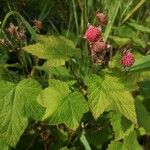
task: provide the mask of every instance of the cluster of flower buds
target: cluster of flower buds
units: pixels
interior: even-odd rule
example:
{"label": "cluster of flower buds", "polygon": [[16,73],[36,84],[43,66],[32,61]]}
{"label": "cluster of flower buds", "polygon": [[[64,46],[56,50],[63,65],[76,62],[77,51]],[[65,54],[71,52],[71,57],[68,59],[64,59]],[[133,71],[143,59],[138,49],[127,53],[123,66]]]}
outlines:
{"label": "cluster of flower buds", "polygon": [[101,26],[102,26],[106,25],[108,21],[107,20],[106,14],[102,13],[97,13],[96,16],[98,20],[98,26],[89,25],[88,28],[85,33],[84,38],[88,41],[90,48],[90,50],[93,62],[96,63],[101,64],[105,64],[107,61],[108,63],[110,51],[112,50],[112,46],[108,44],[108,43],[103,40]]}
{"label": "cluster of flower buds", "polygon": [[25,40],[26,38],[25,31],[23,28],[22,30],[20,26],[20,28],[17,26],[16,26],[12,23],[11,22],[9,26],[6,30],[10,35],[15,37],[19,40]]}
{"label": "cluster of flower buds", "polygon": [[[85,33],[84,37],[88,42],[90,49],[91,56],[93,61],[93,63],[95,63],[103,65],[107,64],[110,59],[111,61],[112,53],[112,47],[108,42],[104,41],[102,34],[102,26],[107,25],[108,22],[106,14],[102,13],[97,13],[96,16],[98,20],[98,24],[97,26],[89,25],[88,28]],[[123,54],[123,56],[121,60],[121,64],[122,64],[124,68],[130,67],[134,64],[135,60],[133,54],[128,50],[126,50]]]}

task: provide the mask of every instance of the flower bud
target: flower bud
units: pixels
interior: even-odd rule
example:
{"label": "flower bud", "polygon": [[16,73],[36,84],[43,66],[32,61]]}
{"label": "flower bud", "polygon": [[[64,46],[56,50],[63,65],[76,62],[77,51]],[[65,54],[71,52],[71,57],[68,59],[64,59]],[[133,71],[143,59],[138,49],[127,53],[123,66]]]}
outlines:
{"label": "flower bud", "polygon": [[106,15],[107,14],[101,13],[97,13],[96,16],[101,25],[106,25],[108,22]]}
{"label": "flower bud", "polygon": [[130,67],[134,64],[135,60],[134,55],[129,51],[125,51],[127,52],[124,52],[121,62],[125,69],[125,67]]}

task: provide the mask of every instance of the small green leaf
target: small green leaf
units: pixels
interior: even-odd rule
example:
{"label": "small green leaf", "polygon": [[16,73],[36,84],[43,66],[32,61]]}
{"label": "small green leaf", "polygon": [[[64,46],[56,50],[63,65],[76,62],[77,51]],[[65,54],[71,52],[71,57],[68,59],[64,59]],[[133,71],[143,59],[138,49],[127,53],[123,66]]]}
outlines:
{"label": "small green leaf", "polygon": [[50,86],[42,91],[38,99],[39,103],[41,103],[46,109],[45,115],[43,116],[43,120],[47,119],[46,120],[50,123],[48,124],[58,124],[65,123],[68,127],[72,129],[76,129],[78,127],[82,117],[85,112],[87,112],[87,103],[83,96],[78,92],[71,92],[67,83],[59,81],[60,80],[50,80]]}
{"label": "small green leaf", "polygon": [[95,118],[98,118],[100,114],[102,114],[109,106],[113,106],[115,109],[116,110],[121,111],[119,112],[134,123],[137,124],[136,113],[135,111],[134,100],[132,96],[127,88],[119,79],[119,78],[108,75],[104,76],[106,77],[101,77],[93,74],[86,77],[85,81],[88,88],[88,95],[90,108],[92,113]]}

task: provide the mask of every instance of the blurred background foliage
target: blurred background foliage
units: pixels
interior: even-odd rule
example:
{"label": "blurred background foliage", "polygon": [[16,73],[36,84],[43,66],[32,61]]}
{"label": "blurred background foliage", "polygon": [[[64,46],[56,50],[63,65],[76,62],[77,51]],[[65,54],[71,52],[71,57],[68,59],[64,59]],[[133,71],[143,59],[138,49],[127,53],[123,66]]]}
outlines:
{"label": "blurred background foliage", "polygon": [[10,11],[16,11],[24,17],[31,25],[34,19],[38,19],[42,21],[44,25],[42,33],[58,33],[65,34],[65,36],[73,38],[76,42],[82,37],[84,33],[88,23],[92,23],[94,24],[96,20],[94,19],[96,12],[101,11],[99,12],[104,12],[108,14],[109,21],[109,25],[111,25],[111,33],[109,38],[115,42],[119,46],[129,42],[129,38],[138,46],[144,48],[150,44],[148,41],[148,35],[145,35],[145,33],[150,33],[150,18],[149,14],[150,0],[65,0],[63,1],[55,0],[1,0],[0,12],[1,12],[0,20],[2,21],[5,15]]}

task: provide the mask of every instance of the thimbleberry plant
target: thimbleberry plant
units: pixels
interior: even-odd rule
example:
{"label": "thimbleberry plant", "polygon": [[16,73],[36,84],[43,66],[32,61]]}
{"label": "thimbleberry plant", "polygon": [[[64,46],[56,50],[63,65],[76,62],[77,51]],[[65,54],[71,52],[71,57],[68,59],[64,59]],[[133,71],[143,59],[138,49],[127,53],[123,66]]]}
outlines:
{"label": "thimbleberry plant", "polygon": [[[83,11],[88,4],[94,7],[89,1],[85,3],[79,0],[70,2],[80,4],[70,9],[73,13],[68,17],[68,10],[62,12],[63,5],[70,1],[62,1],[58,12],[54,9],[50,9],[53,5],[50,8],[46,5],[53,1],[45,1],[44,6],[38,20],[33,16],[29,18],[30,23],[21,15],[18,12],[12,11],[7,14],[1,24],[0,29],[0,150],[85,150],[137,150],[148,149],[150,138],[149,139],[150,127],[149,103],[150,95],[150,82],[149,77],[150,59],[148,47],[139,47],[144,43],[138,36],[146,38],[149,36],[144,32],[150,32],[148,27],[144,27],[134,23],[135,16],[130,20],[131,14],[138,10],[130,11],[127,17],[124,16],[130,7],[131,3],[126,6],[127,0],[124,5],[120,5],[125,1],[112,1],[112,5],[106,6],[110,10],[107,12],[88,13]],[[137,20],[141,23],[146,17],[145,15],[141,20],[139,15]],[[22,7],[28,6],[24,0]],[[76,18],[81,12],[81,19]],[[79,12],[75,12],[76,7],[78,7]],[[78,27],[81,21],[81,29]],[[101,3],[106,3],[106,1],[101,1]],[[141,5],[142,0],[137,6]],[[149,22],[148,18],[145,24]],[[75,22],[71,23],[74,18]],[[52,18],[55,18],[53,23]],[[47,13],[44,12],[48,9]],[[95,3],[99,1],[93,1]],[[69,25],[67,24],[69,19]],[[90,23],[86,20],[90,20]]]}

